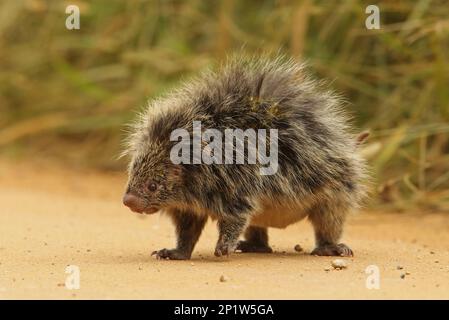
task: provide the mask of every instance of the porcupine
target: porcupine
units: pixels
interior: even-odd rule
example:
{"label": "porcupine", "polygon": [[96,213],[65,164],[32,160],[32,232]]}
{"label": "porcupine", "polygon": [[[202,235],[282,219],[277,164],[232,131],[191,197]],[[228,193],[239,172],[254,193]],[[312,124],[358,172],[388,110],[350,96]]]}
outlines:
{"label": "porcupine", "polygon": [[[329,256],[353,256],[353,251],[340,241],[347,213],[358,208],[366,193],[365,172],[367,167],[358,152],[358,145],[366,138],[366,134],[356,135],[352,131],[350,118],[344,110],[346,104],[340,96],[327,89],[324,83],[313,80],[307,73],[306,67],[292,59],[281,57],[264,57],[233,57],[221,65],[211,68],[159,98],[154,99],[131,127],[125,152],[130,157],[128,182],[123,201],[132,211],[149,214],[159,211],[170,215],[176,228],[177,243],[175,249],[164,249],[152,252],[160,259],[189,259],[209,216],[217,221],[219,236],[215,251],[216,256],[227,255],[237,250],[244,252],[273,252],[268,243],[267,227],[282,228],[308,217],[314,229],[316,245],[311,254]],[[185,129],[192,137],[194,121],[200,121],[202,130],[214,129],[222,132],[228,129],[277,129],[277,143],[278,167],[274,174],[260,174],[261,163],[226,164],[220,163],[175,163],[170,159],[171,150],[178,142],[170,138],[176,129]],[[235,149],[237,140],[231,145]],[[208,141],[201,141],[202,147]],[[243,233],[245,239],[239,241]]]}

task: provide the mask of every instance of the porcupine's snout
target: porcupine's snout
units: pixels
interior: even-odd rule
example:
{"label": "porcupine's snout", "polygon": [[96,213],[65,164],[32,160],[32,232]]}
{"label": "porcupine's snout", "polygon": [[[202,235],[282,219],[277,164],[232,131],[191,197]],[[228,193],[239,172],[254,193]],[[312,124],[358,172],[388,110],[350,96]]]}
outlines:
{"label": "porcupine's snout", "polygon": [[145,210],[145,204],[143,200],[133,194],[127,192],[123,197],[123,204],[129,208],[134,212],[141,213]]}
{"label": "porcupine's snout", "polygon": [[159,207],[155,206],[148,206],[145,200],[127,191],[123,197],[123,204],[129,208],[134,212],[141,214],[143,213],[148,214],[152,214],[158,211],[159,211]]}

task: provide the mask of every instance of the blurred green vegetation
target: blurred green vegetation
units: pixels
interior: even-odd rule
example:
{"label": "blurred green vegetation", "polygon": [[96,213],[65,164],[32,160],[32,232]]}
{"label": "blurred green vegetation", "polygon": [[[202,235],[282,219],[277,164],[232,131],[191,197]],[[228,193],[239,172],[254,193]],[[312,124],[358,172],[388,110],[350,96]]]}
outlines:
{"label": "blurred green vegetation", "polygon": [[[329,79],[333,88],[346,96],[359,129],[371,129],[372,137],[365,151],[369,158],[380,204],[405,209],[412,205],[419,205],[430,209],[449,210],[449,1],[425,0],[344,1],[290,0],[203,1],[145,0],[123,1],[110,0],[84,1],[0,0],[0,153],[21,158],[48,157],[74,165],[123,170],[123,162],[116,160],[124,133],[123,128],[145,104],[146,100],[175,85],[179,80],[234,52],[282,52],[307,61],[317,77]],[[81,30],[65,29],[65,7],[70,4],[79,5],[81,12]],[[381,30],[365,29],[365,8],[370,4],[378,5],[381,12]]]}

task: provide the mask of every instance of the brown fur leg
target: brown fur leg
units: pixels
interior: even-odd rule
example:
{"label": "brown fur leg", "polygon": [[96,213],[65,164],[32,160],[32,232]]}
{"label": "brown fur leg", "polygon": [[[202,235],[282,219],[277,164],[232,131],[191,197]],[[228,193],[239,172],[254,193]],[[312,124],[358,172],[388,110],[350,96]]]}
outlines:
{"label": "brown fur leg", "polygon": [[353,252],[349,247],[342,243],[338,243],[341,237],[343,231],[343,227],[348,209],[345,205],[339,205],[319,204],[312,209],[309,218],[314,228],[315,233],[316,247],[311,254],[321,256],[353,256]]}
{"label": "brown fur leg", "polygon": [[235,251],[239,238],[241,234],[245,228],[246,222],[246,217],[244,218],[238,217],[240,218],[224,219],[219,219],[217,224],[219,232],[219,238],[215,250],[214,254],[218,257],[223,256],[227,256]]}
{"label": "brown fur leg", "polygon": [[177,210],[173,210],[170,214],[176,227],[177,243],[176,248],[172,249],[163,249],[158,251],[154,251],[152,254],[161,259],[180,260],[185,260],[190,259],[192,253],[195,245],[197,242],[207,220],[207,216],[200,216],[192,212],[189,212]]}
{"label": "brown fur leg", "polygon": [[241,240],[238,244],[236,249],[242,252],[263,253],[271,253],[272,251],[271,247],[269,247],[268,242],[268,235],[267,228],[252,226],[248,226],[244,234],[245,240]]}

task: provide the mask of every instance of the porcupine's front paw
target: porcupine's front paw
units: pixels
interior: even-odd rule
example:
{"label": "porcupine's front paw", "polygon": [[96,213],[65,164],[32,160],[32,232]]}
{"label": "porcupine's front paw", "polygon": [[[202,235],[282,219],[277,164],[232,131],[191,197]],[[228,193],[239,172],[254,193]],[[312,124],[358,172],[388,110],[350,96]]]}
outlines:
{"label": "porcupine's front paw", "polygon": [[227,256],[235,251],[239,238],[247,223],[246,215],[242,213],[239,218],[234,218],[222,219],[218,221],[219,237],[215,250],[214,254],[218,257],[223,256]]}
{"label": "porcupine's front paw", "polygon": [[215,250],[214,255],[218,257],[225,256],[227,256],[235,251],[236,245],[236,243],[230,242],[225,242],[219,241],[216,246]]}
{"label": "porcupine's front paw", "polygon": [[157,251],[153,251],[151,255],[155,255],[157,259],[176,260],[186,260],[190,259],[191,255],[190,254],[178,249],[165,249],[165,248]]}
{"label": "porcupine's front paw", "polygon": [[341,256],[352,257],[353,255],[353,251],[346,245],[342,243],[338,244],[331,244],[318,247],[314,249],[311,253],[311,255],[322,256]]}

